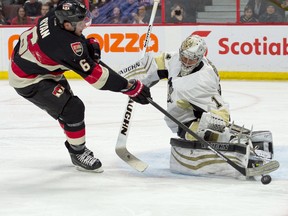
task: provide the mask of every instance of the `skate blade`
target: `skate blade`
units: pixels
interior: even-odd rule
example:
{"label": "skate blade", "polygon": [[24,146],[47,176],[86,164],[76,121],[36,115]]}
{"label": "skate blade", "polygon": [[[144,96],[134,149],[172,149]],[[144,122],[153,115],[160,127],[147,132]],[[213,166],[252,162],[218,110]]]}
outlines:
{"label": "skate blade", "polygon": [[96,173],[100,173],[104,172],[103,168],[101,167],[94,170],[88,170],[83,168],[79,166],[75,166],[75,167],[78,171],[85,172]]}

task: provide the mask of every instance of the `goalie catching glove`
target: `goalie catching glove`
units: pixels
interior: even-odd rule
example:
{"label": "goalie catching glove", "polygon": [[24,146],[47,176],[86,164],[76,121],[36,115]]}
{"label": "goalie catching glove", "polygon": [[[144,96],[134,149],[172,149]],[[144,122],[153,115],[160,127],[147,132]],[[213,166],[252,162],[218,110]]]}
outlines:
{"label": "goalie catching glove", "polygon": [[[214,110],[209,111],[211,112],[204,112],[201,117],[202,118],[197,121],[193,121],[189,127],[189,129],[195,132],[202,138],[207,141],[219,141],[220,137],[219,138],[220,135],[226,137],[225,128],[229,123],[229,114],[227,110],[218,110],[220,111]],[[193,136],[188,133],[185,134],[185,139],[188,140],[196,140]]]}
{"label": "goalie catching glove", "polygon": [[133,100],[138,103],[143,104],[148,104],[149,102],[147,99],[148,97],[151,98],[150,89],[146,86],[140,81],[139,80],[131,79],[133,80],[129,80],[130,87],[127,89],[123,89],[122,92],[123,93],[127,95]]}

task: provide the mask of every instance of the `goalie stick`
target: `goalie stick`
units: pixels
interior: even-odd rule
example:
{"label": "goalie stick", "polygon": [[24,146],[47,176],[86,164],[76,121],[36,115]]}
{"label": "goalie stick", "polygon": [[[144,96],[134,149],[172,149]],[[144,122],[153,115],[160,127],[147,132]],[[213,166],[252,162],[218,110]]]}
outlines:
{"label": "goalie stick", "polygon": [[[147,164],[136,157],[128,151],[127,146],[127,139],[130,127],[131,118],[133,113],[133,109],[134,101],[129,98],[128,101],[124,114],[124,117],[121,126],[116,144],[115,149],[116,154],[124,161],[132,167],[138,171],[143,172],[148,166],[148,164]],[[157,10],[158,5],[160,0],[154,0],[154,2],[147,30],[145,39],[142,54],[142,58],[145,55],[149,42],[154,20]]]}
{"label": "goalie stick", "polygon": [[264,174],[267,174],[278,169],[280,165],[278,161],[274,160],[275,161],[270,161],[260,166],[251,168],[245,168],[238,165],[224,155],[220,152],[213,148],[211,144],[210,144],[187,127],[182,123],[180,122],[150,98],[147,98],[150,104],[153,106],[169,118],[180,127],[185,131],[190,134],[198,140],[198,141],[209,149],[239,172],[243,175],[247,177],[254,176],[260,176]]}

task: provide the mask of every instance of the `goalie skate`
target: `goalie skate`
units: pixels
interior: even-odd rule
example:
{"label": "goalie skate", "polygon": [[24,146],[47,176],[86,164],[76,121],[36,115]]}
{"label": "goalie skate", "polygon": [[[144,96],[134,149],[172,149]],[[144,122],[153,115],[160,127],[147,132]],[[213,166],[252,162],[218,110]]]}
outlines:
{"label": "goalie skate", "polygon": [[247,176],[258,176],[271,173],[272,172],[278,169],[280,166],[279,162],[275,160],[271,160],[273,159],[273,146],[272,133],[269,131],[253,131],[250,133],[249,140],[249,145],[251,150],[247,171]]}
{"label": "goalie skate", "polygon": [[[236,137],[234,138],[234,142],[245,144],[247,145],[247,152],[248,162],[246,170],[246,176],[249,177],[254,176],[259,176],[270,173],[278,169],[280,165],[278,161],[273,160],[273,146],[272,133],[269,131],[252,131],[251,129],[250,133],[242,133],[236,134]],[[233,139],[229,142],[233,143]]]}

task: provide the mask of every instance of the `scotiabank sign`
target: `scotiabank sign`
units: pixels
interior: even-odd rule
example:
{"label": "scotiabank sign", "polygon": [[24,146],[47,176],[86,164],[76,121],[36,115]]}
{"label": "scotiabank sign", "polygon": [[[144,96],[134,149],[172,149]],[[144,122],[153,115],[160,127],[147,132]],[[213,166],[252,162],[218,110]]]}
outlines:
{"label": "scotiabank sign", "polygon": [[[217,66],[220,71],[269,71],[288,72],[288,66],[286,66],[288,51],[288,37],[287,39],[288,26],[242,26],[225,26],[213,25],[197,26],[153,26],[150,42],[147,51],[159,54],[163,51],[173,51],[178,52],[180,46],[183,40],[188,36],[192,34],[197,34],[203,37],[207,44],[209,50],[207,57]],[[86,29],[83,34],[87,37],[95,37],[99,42],[103,53],[102,58],[105,63],[115,69],[121,69],[135,62],[141,58],[141,53],[146,36],[147,26],[93,26]],[[21,33],[28,28],[10,28],[0,27],[0,39],[1,46],[0,71],[8,71],[9,59],[13,49],[18,40]]]}
{"label": "scotiabank sign", "polygon": [[250,42],[251,41],[247,41],[239,42],[232,39],[234,38],[221,38],[218,43],[219,45],[219,54],[222,55],[230,54],[235,55],[241,55],[239,54],[248,55],[254,54],[257,55],[271,55],[273,56],[288,55],[288,42],[287,38],[282,38],[282,40],[277,42],[278,41],[269,41],[267,37],[265,36],[262,38],[255,38]]}
{"label": "scotiabank sign", "polygon": [[[223,37],[218,40],[219,48],[219,52],[217,52],[221,55],[225,55],[228,54],[237,55],[241,54],[246,55],[254,54],[259,55],[288,55],[288,39],[286,38],[282,38],[282,40],[278,42],[268,40],[268,37],[265,36],[261,38],[250,38],[249,37],[250,41],[245,41],[241,42],[237,41],[236,42],[234,38]],[[198,31],[192,32],[191,36],[192,35],[198,35],[205,38],[206,41],[209,36],[211,32],[211,31],[204,30],[202,31]]]}

